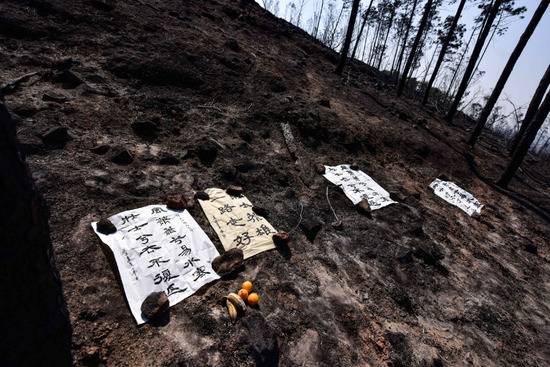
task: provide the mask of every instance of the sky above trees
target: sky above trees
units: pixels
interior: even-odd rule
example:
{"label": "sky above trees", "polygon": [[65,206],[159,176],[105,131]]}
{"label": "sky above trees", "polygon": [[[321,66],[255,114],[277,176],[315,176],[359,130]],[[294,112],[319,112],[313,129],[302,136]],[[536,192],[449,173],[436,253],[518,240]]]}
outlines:
{"label": "sky above trees", "polygon": [[[526,107],[550,61],[550,13],[546,13],[542,19],[518,61],[511,76],[506,84],[499,103],[506,110],[511,111],[512,107],[507,98],[518,107]],[[487,50],[479,68],[484,74],[470,90],[471,96],[475,96],[481,102],[483,96],[488,95],[496,82],[509,56],[538,4],[540,0],[515,0],[516,7],[523,6],[528,9],[521,17],[514,17],[508,21],[508,29],[503,35],[495,37]],[[302,0],[266,0],[256,0],[261,6],[267,5],[268,9],[280,17],[288,20],[291,16],[291,5],[299,6]],[[300,27],[309,30],[314,13],[319,8],[321,0],[305,0],[301,19]],[[468,1],[459,23],[465,24],[468,28],[466,35],[474,24],[474,18],[479,15],[478,1]],[[457,2],[444,1],[439,8],[441,18],[454,14],[457,6]],[[341,7],[343,0],[325,0],[325,7],[329,3],[334,3],[336,10]],[[423,7],[419,6],[416,11],[414,23],[417,23],[421,15]],[[423,59],[423,64],[427,65],[432,52],[428,50]],[[368,6],[369,0],[361,0],[361,6],[363,10]],[[347,24],[348,14],[344,14],[347,18],[340,22],[343,29]]]}

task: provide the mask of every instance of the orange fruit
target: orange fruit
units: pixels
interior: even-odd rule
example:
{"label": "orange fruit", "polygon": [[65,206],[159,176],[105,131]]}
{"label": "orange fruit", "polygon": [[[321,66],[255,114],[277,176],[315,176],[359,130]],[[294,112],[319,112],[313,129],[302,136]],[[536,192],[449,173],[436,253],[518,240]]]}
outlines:
{"label": "orange fruit", "polygon": [[247,289],[240,289],[238,293],[239,297],[243,298],[242,299],[246,301],[247,299],[249,294]]}
{"label": "orange fruit", "polygon": [[252,306],[253,306],[259,303],[260,298],[258,294],[256,293],[251,293],[248,297],[248,304]]}
{"label": "orange fruit", "polygon": [[244,289],[248,291],[249,293],[252,290],[253,286],[252,282],[248,281],[244,281],[242,285],[242,289]]}

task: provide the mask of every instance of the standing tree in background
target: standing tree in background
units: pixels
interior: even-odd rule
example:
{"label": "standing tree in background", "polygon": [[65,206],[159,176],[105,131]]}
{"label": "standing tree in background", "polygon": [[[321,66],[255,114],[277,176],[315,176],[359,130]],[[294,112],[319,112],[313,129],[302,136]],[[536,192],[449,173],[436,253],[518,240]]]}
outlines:
{"label": "standing tree in background", "polygon": [[473,28],[469,38],[454,69],[452,69],[452,76],[450,81],[446,89],[446,93],[445,93],[443,101],[443,105],[446,105],[448,98],[452,95],[451,92],[455,83],[457,77],[461,68],[463,62],[469,49],[470,45],[479,26],[480,25],[475,25]]}
{"label": "standing tree in background", "polygon": [[352,52],[350,59],[353,60],[355,56],[357,49],[363,33],[365,25],[366,25],[372,6],[373,0],[370,0],[369,4],[366,10],[363,14],[362,16],[363,20],[353,49]]}
{"label": "standing tree in background", "polygon": [[341,75],[346,63],[351,41],[352,38],[360,0],[353,0],[348,26],[344,43],[341,53],[340,60],[335,71],[337,75]]}
{"label": "standing tree in background", "polygon": [[546,119],[550,111],[550,92],[548,92],[544,100],[540,106],[532,121],[527,128],[525,133],[518,144],[517,148],[513,154],[511,159],[503,174],[497,182],[497,186],[506,187],[509,183],[522,163],[539,131]]}
{"label": "standing tree in background", "polygon": [[397,8],[400,4],[400,0],[394,0],[393,2],[387,1],[385,4],[386,10],[388,14],[388,18],[385,25],[386,27],[386,33],[383,39],[383,42],[380,47],[380,53],[378,57],[378,62],[376,66],[377,69],[380,69],[381,64],[385,54],[388,37],[392,27],[396,12]]}
{"label": "standing tree in background", "polygon": [[479,137],[486,123],[487,119],[491,113],[516,63],[546,10],[550,4],[550,0],[542,0],[533,15],[530,21],[515,47],[506,64],[497,82],[493,91],[488,99],[484,108],[480,115],[475,127],[468,142],[470,145],[474,145]]}
{"label": "standing tree in background", "polygon": [[484,47],[483,51],[478,59],[475,67],[469,82],[470,83],[477,71],[487,51],[495,36],[503,36],[506,32],[508,30],[508,26],[510,22],[509,19],[514,17],[519,16],[519,19],[523,19],[522,14],[528,9],[525,7],[515,7],[515,0],[504,0],[502,4],[499,9],[498,18],[492,27],[492,31]]}
{"label": "standing tree in background", "polygon": [[397,71],[397,78],[399,78],[399,74],[401,69],[402,62],[409,37],[409,35],[411,28],[417,4],[418,4],[418,0],[413,0],[412,9],[408,18],[408,20],[405,28],[405,32],[403,40],[403,42],[397,63],[396,69]]}
{"label": "standing tree in background", "polygon": [[428,0],[426,3],[422,18],[419,25],[418,31],[410,51],[409,56],[400,80],[397,87],[397,96],[401,96],[405,87],[406,81],[408,77],[409,72],[413,63],[415,59],[418,46],[420,42],[423,37],[423,33],[429,16],[432,11],[433,0]]}
{"label": "standing tree in background", "polygon": [[447,35],[443,41],[441,50],[435,66],[425,91],[423,99],[421,104],[426,104],[428,100],[430,91],[437,76],[439,70],[444,60],[447,49],[452,39],[460,17],[465,4],[467,0],[460,0],[459,5],[450,25]]}
{"label": "standing tree in background", "polygon": [[[441,4],[443,0],[434,0],[431,9],[429,13],[428,18],[424,32],[420,43],[415,53],[415,57],[413,61],[412,66],[409,72],[405,85],[409,84],[409,81],[417,71],[421,63],[421,59],[424,55],[424,47],[428,42],[430,38],[430,32],[434,25],[438,23],[440,18],[437,9]],[[433,42],[437,44],[437,41]]]}
{"label": "standing tree in background", "polygon": [[452,122],[468,85],[471,76],[486,39],[491,29],[491,27],[498,13],[503,0],[494,0],[494,1],[485,19],[480,33],[467,66],[461,82],[456,93],[453,101],[445,118],[447,121]]}
{"label": "standing tree in background", "polygon": [[517,147],[519,142],[525,133],[530,123],[537,111],[546,91],[550,85],[550,64],[549,64],[532,98],[522,122],[519,130],[511,145],[510,151],[513,155]]}
{"label": "standing tree in background", "polygon": [[320,23],[322,16],[324,5],[324,0],[321,0],[321,4],[319,12],[314,12],[313,21],[313,25],[312,36],[316,39],[318,34]]}

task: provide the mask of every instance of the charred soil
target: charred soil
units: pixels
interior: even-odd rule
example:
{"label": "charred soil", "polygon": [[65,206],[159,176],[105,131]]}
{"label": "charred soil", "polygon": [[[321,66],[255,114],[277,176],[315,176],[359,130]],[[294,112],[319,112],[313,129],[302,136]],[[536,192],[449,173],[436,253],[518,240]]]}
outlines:
{"label": "charred soil", "polygon": [[[395,99],[393,86],[373,68],[354,62],[341,79],[333,73],[338,56],[287,22],[271,16],[252,1],[52,0],[4,0],[0,5],[0,63],[2,83],[32,72],[38,72],[9,91],[4,100],[17,122],[18,137],[37,184],[49,206],[52,242],[73,329],[72,346],[75,365],[140,366],[245,366],[249,365],[334,366],[548,365],[550,356],[550,225],[543,217],[550,207],[548,163],[529,161],[509,189],[514,194],[496,191],[489,183],[500,174],[508,157],[489,134],[473,152],[465,146],[471,122],[461,116],[454,126],[444,123],[437,112],[405,98]],[[90,227],[90,222],[128,209],[160,202],[166,195],[231,185],[243,186],[250,201],[268,211],[268,219],[278,230],[289,231],[297,225],[302,208],[304,223],[314,223],[318,233],[308,239],[300,226],[293,233],[288,253],[265,252],[246,260],[244,270],[210,285],[170,309],[170,319],[165,324],[136,327],[108,253]],[[371,219],[357,212],[346,196],[314,170],[317,164],[355,163],[395,196],[398,203],[373,212]],[[487,204],[478,220],[435,197],[427,185],[442,173]],[[244,279],[251,279],[262,296],[261,305],[233,324],[219,301],[229,291],[235,291]],[[223,248],[197,205],[189,210],[221,252]],[[289,153],[279,124],[288,122],[296,141],[295,157]],[[331,203],[343,226],[330,226],[335,219],[326,199],[326,186]]]}

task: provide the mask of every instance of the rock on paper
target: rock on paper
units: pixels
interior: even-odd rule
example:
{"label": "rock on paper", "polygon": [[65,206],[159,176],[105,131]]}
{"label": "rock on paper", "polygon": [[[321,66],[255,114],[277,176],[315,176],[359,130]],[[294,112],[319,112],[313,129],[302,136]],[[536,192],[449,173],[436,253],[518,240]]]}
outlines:
{"label": "rock on paper", "polygon": [[342,188],[345,194],[352,202],[355,205],[364,199],[368,200],[371,210],[375,210],[397,202],[391,200],[389,193],[379,185],[368,175],[362,171],[358,170],[352,170],[349,165],[343,165],[334,166],[325,166],[325,172],[324,177],[334,184]]}
{"label": "rock on paper", "polygon": [[243,249],[244,260],[261,252],[275,248],[272,237],[277,232],[266,219],[256,214],[252,210],[252,204],[245,196],[237,197],[229,195],[222,189],[214,188],[203,190],[210,196],[210,200],[198,200],[203,210],[211,225],[216,232],[225,250],[236,248]]}
{"label": "rock on paper", "polygon": [[165,291],[172,306],[193,294],[204,285],[219,278],[211,266],[212,260],[219,254],[212,242],[187,211],[176,211],[167,209],[165,205],[152,205],[123,212],[108,218],[117,228],[117,232],[107,235],[97,232],[97,221],[90,224],[100,238],[113,252],[128,302],[133,316],[138,324],[146,322],[140,311],[142,302],[151,292]]}
{"label": "rock on paper", "polygon": [[436,178],[430,185],[436,195],[440,197],[449,203],[458,207],[471,216],[480,215],[483,205],[470,193],[464,190],[451,181],[443,181]]}

